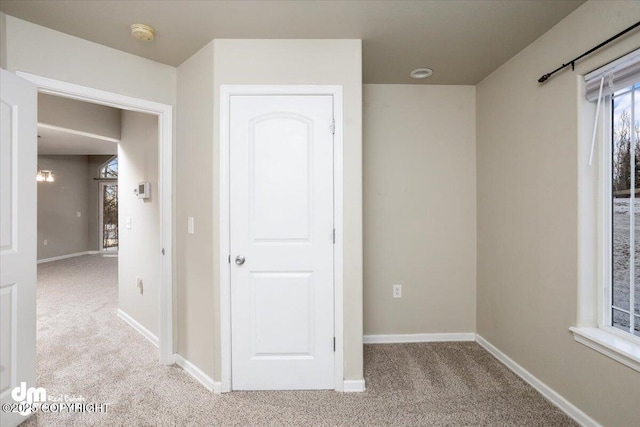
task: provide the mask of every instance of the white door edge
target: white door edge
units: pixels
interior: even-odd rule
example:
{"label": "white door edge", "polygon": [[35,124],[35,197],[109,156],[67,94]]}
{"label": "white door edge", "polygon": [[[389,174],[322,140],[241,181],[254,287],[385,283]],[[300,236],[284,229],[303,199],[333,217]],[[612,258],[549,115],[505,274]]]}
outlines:
{"label": "white door edge", "polygon": [[220,209],[219,213],[220,249],[219,253],[220,273],[220,321],[221,353],[221,392],[230,392],[232,388],[231,347],[231,311],[230,266],[228,261],[230,253],[230,201],[229,184],[230,180],[229,157],[229,141],[230,98],[234,95],[333,95],[333,101],[335,124],[334,149],[334,224],[336,229],[334,255],[334,330],[336,342],[334,365],[334,387],[336,391],[344,391],[343,373],[344,359],[343,322],[343,208],[343,87],[339,85],[220,85]]}
{"label": "white door edge", "polygon": [[164,250],[164,257],[159,250],[158,256],[162,256],[160,301],[159,306],[160,329],[159,340],[159,360],[161,364],[170,365],[175,363],[174,349],[173,280],[174,263],[172,246],[173,216],[172,196],[173,192],[173,107],[170,105],[70,83],[28,73],[17,70],[16,74],[24,79],[33,83],[38,87],[38,92],[112,107],[132,111],[140,112],[158,116],[159,156],[159,185],[161,189],[161,245]]}

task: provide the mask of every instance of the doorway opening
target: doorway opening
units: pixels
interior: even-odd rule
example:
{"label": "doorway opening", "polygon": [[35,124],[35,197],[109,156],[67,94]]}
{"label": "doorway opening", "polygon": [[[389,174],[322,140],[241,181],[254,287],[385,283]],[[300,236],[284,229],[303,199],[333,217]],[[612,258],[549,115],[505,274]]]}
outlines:
{"label": "doorway opening", "polygon": [[[134,138],[154,133],[154,144],[141,152],[139,145],[133,144],[125,156],[119,146],[118,155],[119,180],[118,217],[118,250],[119,256],[123,249],[123,230],[143,230],[147,223],[143,220],[137,222],[134,215],[123,215],[123,160],[133,156],[139,156],[145,159],[141,177],[134,173],[129,177],[135,184],[130,187],[134,191],[141,180],[151,187],[150,197],[143,200],[138,196],[133,203],[138,203],[135,207],[145,210],[154,210],[157,226],[149,255],[158,261],[153,270],[147,277],[134,277],[131,285],[126,288],[135,292],[147,292],[153,283],[157,291],[155,295],[148,299],[151,304],[146,307],[146,316],[157,324],[156,331],[150,331],[126,313],[118,311],[118,315],[159,347],[159,363],[171,366],[175,361],[173,343],[173,293],[172,278],[173,274],[172,247],[172,134],[173,108],[169,105],[69,83],[18,71],[16,75],[36,85],[39,94],[51,95],[68,100],[79,101],[94,105],[114,108],[122,111],[123,120],[134,120],[145,123],[137,128],[140,132]],[[146,179],[145,174],[155,167],[156,179]],[[99,196],[98,187],[92,194]],[[122,276],[122,268],[117,275]],[[97,241],[98,233],[94,233]]]}

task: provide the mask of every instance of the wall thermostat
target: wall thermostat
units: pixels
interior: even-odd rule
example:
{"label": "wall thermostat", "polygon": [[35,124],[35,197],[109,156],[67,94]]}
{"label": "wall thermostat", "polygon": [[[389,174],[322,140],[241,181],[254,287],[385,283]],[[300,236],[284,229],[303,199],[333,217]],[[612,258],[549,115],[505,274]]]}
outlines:
{"label": "wall thermostat", "polygon": [[140,200],[141,199],[148,199],[150,196],[150,183],[148,182],[140,182],[142,183],[138,183],[137,187],[134,191],[134,192]]}

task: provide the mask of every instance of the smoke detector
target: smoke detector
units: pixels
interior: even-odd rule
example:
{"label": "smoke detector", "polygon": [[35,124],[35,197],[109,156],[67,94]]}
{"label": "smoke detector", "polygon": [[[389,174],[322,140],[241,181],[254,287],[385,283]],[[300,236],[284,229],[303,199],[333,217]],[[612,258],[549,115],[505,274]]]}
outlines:
{"label": "smoke detector", "polygon": [[146,41],[151,41],[154,39],[155,31],[152,27],[144,24],[134,24],[130,26],[131,31],[131,35],[135,38],[139,40]]}

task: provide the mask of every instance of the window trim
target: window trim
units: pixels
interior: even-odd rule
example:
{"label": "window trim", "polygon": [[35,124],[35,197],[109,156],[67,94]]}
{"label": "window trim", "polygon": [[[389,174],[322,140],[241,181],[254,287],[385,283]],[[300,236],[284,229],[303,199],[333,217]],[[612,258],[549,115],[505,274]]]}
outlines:
{"label": "window trim", "polygon": [[584,80],[578,76],[579,109],[581,119],[578,155],[579,220],[578,229],[579,240],[578,269],[579,284],[578,289],[578,318],[575,326],[569,328],[576,342],[580,343],[633,369],[640,372],[640,337],[609,326],[611,317],[611,195],[611,162],[612,148],[610,142],[612,109],[611,96],[602,97],[604,106],[598,141],[599,147],[597,159],[598,168],[588,166],[589,151],[595,106],[584,98]]}
{"label": "window trim", "polygon": [[595,350],[639,372],[640,372],[640,343],[635,343],[629,337],[622,337],[618,335],[623,333],[612,328],[590,327],[570,327],[569,329],[573,334],[575,341]]}
{"label": "window trim", "polygon": [[616,329],[611,327],[612,289],[612,264],[613,260],[612,235],[612,174],[613,170],[612,165],[613,156],[612,141],[612,96],[603,97],[602,133],[601,137],[602,143],[602,155],[598,163],[600,171],[598,179],[598,205],[601,211],[598,227],[599,231],[598,248],[600,252],[601,273],[598,282],[599,295],[598,304],[598,327],[609,332],[607,328]]}

